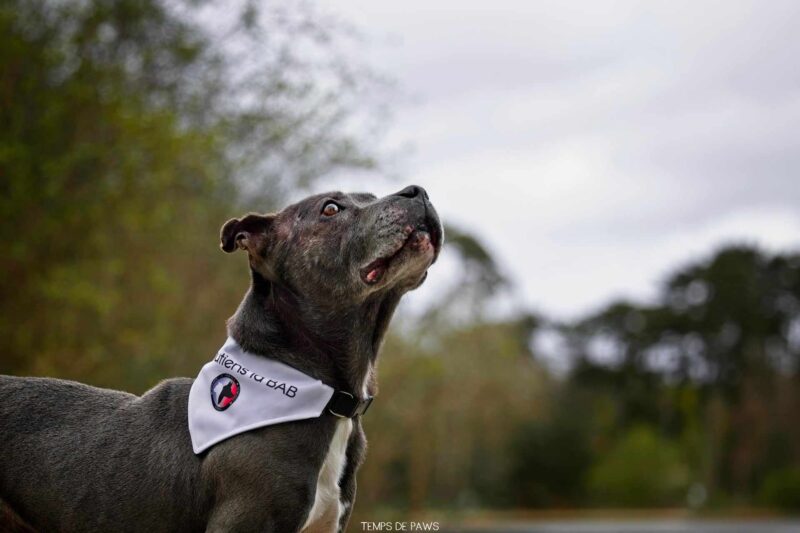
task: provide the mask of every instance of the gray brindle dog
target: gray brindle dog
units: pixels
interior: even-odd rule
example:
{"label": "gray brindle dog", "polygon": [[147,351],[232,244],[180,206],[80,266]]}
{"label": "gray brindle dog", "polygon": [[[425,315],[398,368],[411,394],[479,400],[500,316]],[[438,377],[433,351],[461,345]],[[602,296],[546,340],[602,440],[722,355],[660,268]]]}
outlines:
{"label": "gray brindle dog", "polygon": [[[356,472],[364,458],[366,441],[359,416],[345,419],[326,412],[318,418],[269,426],[239,434],[195,456],[187,427],[187,404],[192,378],[167,379],[140,397],[63,380],[1,376],[0,381],[0,498],[23,520],[38,531],[93,531],[325,532],[346,530],[356,493]],[[221,247],[226,253],[241,249],[248,253],[252,284],[228,325],[228,334],[249,352],[278,360],[362,400],[375,392],[374,367],[386,329],[402,295],[422,284],[441,247],[444,232],[424,189],[412,185],[395,194],[378,199],[374,195],[333,193],[312,196],[273,215],[252,214],[226,222],[221,231]],[[11,528],[6,512],[6,523],[0,517],[0,529]]]}

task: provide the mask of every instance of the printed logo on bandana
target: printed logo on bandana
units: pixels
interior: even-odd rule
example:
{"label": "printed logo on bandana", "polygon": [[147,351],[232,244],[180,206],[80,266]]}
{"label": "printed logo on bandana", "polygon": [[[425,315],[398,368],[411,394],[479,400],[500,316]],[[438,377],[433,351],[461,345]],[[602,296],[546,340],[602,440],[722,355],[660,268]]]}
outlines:
{"label": "printed logo on bandana", "polygon": [[223,411],[230,407],[238,397],[240,390],[240,385],[237,379],[229,374],[221,374],[212,381],[210,389],[211,401],[214,408],[218,411]]}

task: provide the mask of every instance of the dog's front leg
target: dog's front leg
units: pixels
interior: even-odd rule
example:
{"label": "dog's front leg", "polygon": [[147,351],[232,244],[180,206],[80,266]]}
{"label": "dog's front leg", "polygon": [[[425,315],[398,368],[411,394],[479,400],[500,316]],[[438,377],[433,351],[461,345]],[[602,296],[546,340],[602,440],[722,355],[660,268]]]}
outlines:
{"label": "dog's front leg", "polygon": [[342,506],[342,511],[339,521],[339,532],[345,532],[355,503],[357,485],[356,478],[357,471],[364,459],[366,448],[366,439],[362,428],[360,419],[354,419],[354,427],[349,440],[346,457],[347,457],[345,468],[339,483],[340,489],[340,499]]}

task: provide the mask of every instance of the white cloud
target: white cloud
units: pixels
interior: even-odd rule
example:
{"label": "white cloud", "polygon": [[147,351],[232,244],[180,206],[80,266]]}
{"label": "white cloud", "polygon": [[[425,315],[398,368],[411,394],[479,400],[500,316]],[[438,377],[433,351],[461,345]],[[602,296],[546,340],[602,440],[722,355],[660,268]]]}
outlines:
{"label": "white cloud", "polygon": [[[405,175],[427,188],[444,218],[477,231],[516,279],[529,306],[564,316],[582,314],[617,296],[649,298],[668,271],[727,242],[743,241],[775,249],[800,247],[800,70],[792,68],[800,51],[800,34],[793,23],[800,13],[797,2],[491,2],[336,2],[328,5],[354,21],[375,39],[368,52],[375,64],[396,76],[407,91],[418,97],[413,105],[401,105],[391,139],[396,143],[413,142],[416,152]],[[356,188],[375,188],[356,179],[349,181]]]}

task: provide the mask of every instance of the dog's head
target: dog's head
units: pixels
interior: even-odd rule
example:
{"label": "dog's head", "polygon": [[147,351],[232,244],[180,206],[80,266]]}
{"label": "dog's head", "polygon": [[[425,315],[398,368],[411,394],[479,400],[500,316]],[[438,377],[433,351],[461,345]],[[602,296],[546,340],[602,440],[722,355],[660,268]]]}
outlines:
{"label": "dog's head", "polygon": [[340,303],[363,300],[376,293],[391,290],[404,292],[416,288],[425,280],[429,266],[437,259],[443,240],[442,226],[425,190],[417,186],[409,186],[397,193],[381,198],[365,193],[347,194],[336,192],[311,196],[275,214],[252,214],[228,221],[221,229],[221,248],[229,253],[239,249],[247,251],[251,269],[267,280],[283,285],[296,293],[323,305],[328,301]]}

